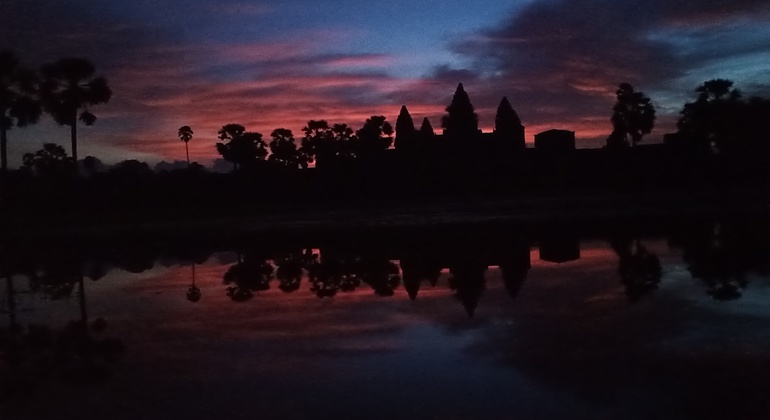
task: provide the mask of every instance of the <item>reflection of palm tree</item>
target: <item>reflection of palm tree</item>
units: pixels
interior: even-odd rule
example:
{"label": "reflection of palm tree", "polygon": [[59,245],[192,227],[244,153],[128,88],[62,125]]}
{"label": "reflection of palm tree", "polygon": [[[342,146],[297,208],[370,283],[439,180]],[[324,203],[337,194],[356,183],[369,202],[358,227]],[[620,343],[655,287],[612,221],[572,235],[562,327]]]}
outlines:
{"label": "reflection of palm tree", "polygon": [[639,240],[633,241],[629,238],[616,238],[610,243],[619,258],[618,272],[625,287],[625,291],[626,295],[630,301],[635,302],[639,300],[642,296],[656,289],[661,280],[662,272],[659,258],[644,247]]}
{"label": "reflection of palm tree", "polygon": [[311,291],[319,297],[333,297],[338,291],[347,292],[351,292],[355,290],[360,286],[361,282],[358,272],[359,263],[357,258],[336,255],[332,252],[323,252],[321,261],[315,259],[307,266],[308,272],[308,276],[311,283]]}
{"label": "reflection of palm tree", "polygon": [[97,117],[88,110],[88,105],[95,105],[108,102],[112,96],[112,92],[107,83],[106,79],[102,77],[94,77],[95,69],[93,64],[89,60],[78,58],[65,58],[54,63],[43,67],[42,71],[44,78],[41,88],[41,94],[46,111],[51,114],[58,124],[70,126],[71,130],[72,157],[74,162],[78,161],[77,147],[77,123],[78,119],[88,126],[95,124]]}
{"label": "reflection of palm tree", "polygon": [[[53,379],[63,379],[83,384],[93,384],[103,382],[110,378],[112,366],[119,361],[125,350],[125,346],[122,340],[105,336],[106,322],[100,318],[93,322],[90,326],[80,321],[69,322],[61,331],[56,331],[47,326],[35,325],[9,332],[5,340],[0,340],[0,353],[5,355],[5,363],[0,366],[0,375],[4,376],[4,381],[0,382],[0,393],[5,395],[31,391],[40,383]],[[2,371],[8,369],[7,373]]]}
{"label": "reflection of palm tree", "polygon": [[80,284],[80,276],[79,269],[70,261],[53,260],[45,262],[40,273],[31,273],[30,280],[30,286],[33,292],[41,291],[47,297],[53,300],[57,300],[71,296],[76,284]]}
{"label": "reflection of palm tree", "polygon": [[253,292],[268,290],[270,281],[273,277],[273,266],[263,259],[260,259],[253,255],[247,254],[242,258],[239,253],[239,261],[228,269],[224,276],[224,284],[231,285],[227,289],[227,295],[234,301],[242,302],[253,298]]}
{"label": "reflection of palm tree", "polygon": [[742,289],[746,287],[747,283],[746,277],[749,270],[746,259],[753,251],[744,248],[749,241],[751,236],[743,232],[731,232],[724,226],[718,224],[699,231],[692,232],[690,242],[684,246],[683,259],[688,265],[688,269],[693,277],[699,279],[705,283],[709,295],[718,300],[733,300],[741,297]]}
{"label": "reflection of palm tree", "polygon": [[362,259],[360,263],[359,268],[363,282],[368,284],[374,291],[377,296],[392,296],[395,290],[401,283],[400,271],[398,265],[384,258],[368,256]]}
{"label": "reflection of palm tree", "polygon": [[89,278],[94,281],[96,281],[102,278],[109,272],[109,268],[103,259],[95,258],[89,262],[84,269],[84,274]]}
{"label": "reflection of palm tree", "polygon": [[7,274],[6,277],[7,304],[8,308],[9,320],[9,325],[11,330],[15,330],[17,327],[16,311],[15,290],[13,284],[13,279],[11,274]]}
{"label": "reflection of palm tree", "polygon": [[191,266],[192,281],[190,286],[187,291],[186,296],[187,300],[194,303],[199,301],[201,299],[202,295],[200,288],[196,286],[195,279],[196,281],[195,272],[195,262]]}
{"label": "reflection of palm tree", "polygon": [[290,252],[289,254],[275,259],[274,261],[277,267],[276,270],[276,276],[279,281],[279,289],[287,293],[293,292],[299,289],[303,273],[303,261],[304,255],[298,252]]}
{"label": "reflection of palm tree", "polygon": [[189,148],[188,143],[193,137],[193,131],[190,126],[185,125],[185,126],[180,127],[178,131],[178,135],[179,139],[185,143],[187,165],[188,169],[190,165]]}
{"label": "reflection of palm tree", "polygon": [[[0,331],[0,354],[4,355],[4,363],[0,365],[0,376],[4,376],[4,381],[0,381],[0,390],[4,392],[16,392],[29,390],[42,381],[61,378],[82,383],[93,383],[105,381],[111,374],[111,365],[118,362],[125,348],[123,341],[103,336],[107,325],[103,319],[98,319],[89,324],[85,292],[84,277],[81,272],[77,276],[80,319],[69,323],[60,331],[41,325],[31,325],[26,328],[19,326],[13,317],[9,331]],[[9,294],[9,302],[14,310],[12,301],[15,293],[13,289],[12,279],[10,275],[6,277]],[[53,271],[49,263],[45,276],[52,279],[61,279],[62,273]],[[70,272],[66,277],[70,279],[74,273]],[[66,264],[70,269],[77,264]]]}
{"label": "reflection of palm tree", "polygon": [[86,301],[85,288],[84,277],[82,273],[78,277],[79,290],[78,297],[79,304],[81,315],[81,322],[84,326],[88,326],[88,317]]}

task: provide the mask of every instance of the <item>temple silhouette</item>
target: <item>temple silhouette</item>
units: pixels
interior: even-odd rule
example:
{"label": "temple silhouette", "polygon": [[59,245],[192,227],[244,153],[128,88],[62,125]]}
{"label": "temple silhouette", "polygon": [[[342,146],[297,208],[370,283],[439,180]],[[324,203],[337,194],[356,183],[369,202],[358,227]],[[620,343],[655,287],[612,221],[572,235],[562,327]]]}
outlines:
{"label": "temple silhouette", "polygon": [[[713,114],[725,104],[694,103],[684,106],[698,123],[684,124],[678,133],[664,136],[663,144],[639,144],[642,132],[615,127],[602,148],[576,148],[574,131],[556,128],[536,133],[531,148],[525,142],[526,128],[506,96],[500,100],[492,133],[479,130],[478,117],[461,83],[440,122],[440,134],[426,117],[417,128],[406,106],[402,106],[394,127],[382,116],[371,116],[357,132],[345,124],[329,124],[325,121],[309,121],[298,149],[289,130],[275,129],[269,149],[259,133],[249,132],[239,124],[224,125],[217,148],[234,169],[229,173],[213,173],[191,164],[189,168],[154,173],[147,164],[129,159],[104,172],[92,171],[81,177],[71,170],[64,149],[56,145],[31,157],[32,165],[1,177],[0,226],[10,230],[24,223],[55,224],[62,220],[78,224],[142,223],[176,220],[181,213],[187,220],[208,220],[212,217],[249,217],[328,209],[356,209],[359,215],[369,215],[373,209],[427,208],[442,212],[459,203],[466,214],[488,214],[493,204],[521,198],[540,200],[535,204],[526,201],[511,206],[509,214],[566,215],[578,209],[584,212],[629,211],[682,212],[691,207],[711,208],[729,193],[731,205],[764,209],[766,188],[770,182],[770,142],[766,140],[770,129],[745,117],[732,122],[745,129],[718,136],[706,114],[729,119],[738,114],[759,117],[766,101],[735,102],[733,113]],[[706,110],[690,112],[693,107]]]}
{"label": "temple silhouette", "polygon": [[[551,129],[535,135],[534,149],[527,148],[525,138],[525,128],[507,97],[502,98],[497,109],[493,131],[485,133],[478,126],[478,120],[462,83],[458,83],[452,103],[446,108],[449,114],[442,119],[443,130],[441,134],[435,133],[432,125],[428,118],[424,118],[418,130],[415,125],[406,105],[402,106],[396,123],[394,147],[375,154],[363,153],[356,157],[366,160],[365,166],[370,166],[375,160],[391,166],[409,165],[416,163],[425,164],[427,154],[438,159],[455,163],[458,155],[468,161],[494,161],[496,156],[511,156],[511,154],[527,154],[528,150],[550,151],[554,152],[575,150],[575,132],[561,129]],[[345,155],[330,153],[319,153],[316,163],[316,168],[323,169],[336,166],[348,167]]]}

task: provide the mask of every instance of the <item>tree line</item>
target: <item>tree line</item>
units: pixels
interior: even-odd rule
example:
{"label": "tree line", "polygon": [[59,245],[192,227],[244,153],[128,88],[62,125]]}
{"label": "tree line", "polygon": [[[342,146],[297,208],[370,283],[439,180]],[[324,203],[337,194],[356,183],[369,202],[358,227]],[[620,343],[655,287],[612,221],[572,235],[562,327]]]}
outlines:
{"label": "tree line", "polygon": [[92,106],[108,102],[113,95],[106,78],[96,75],[96,69],[89,60],[82,58],[63,58],[48,64],[44,64],[39,70],[33,70],[23,66],[15,53],[7,50],[0,53],[0,161],[2,172],[7,172],[8,165],[7,152],[7,133],[14,127],[23,127],[37,123],[44,112],[48,114],[60,125],[70,127],[72,161],[78,162],[77,142],[78,122],[92,126],[98,118],[91,111]]}
{"label": "tree line", "polygon": [[[236,123],[224,124],[218,132],[215,150],[237,171],[248,171],[269,161],[272,165],[297,169],[308,168],[322,158],[338,163],[376,154],[392,147],[404,154],[426,155],[441,149],[450,149],[470,154],[484,148],[479,141],[478,117],[464,87],[460,83],[440,122],[445,134],[437,137],[427,117],[417,129],[406,106],[402,106],[394,127],[383,115],[372,115],[358,131],[346,124],[335,124],[322,120],[310,120],[302,130],[303,136],[296,139],[291,129],[279,128],[272,131],[269,139]],[[60,173],[72,162],[78,162],[77,133],[79,124],[92,125],[97,120],[90,108],[110,100],[112,92],[105,78],[97,75],[93,64],[84,58],[64,58],[34,70],[24,67],[12,51],[1,51],[0,57],[0,152],[3,172],[8,172],[7,139],[9,129],[35,124],[45,112],[59,124],[70,128],[71,148],[70,155],[60,146],[47,142],[41,150],[23,156],[23,166],[37,173]],[[672,145],[694,154],[743,154],[770,150],[770,100],[757,97],[745,99],[729,79],[712,79],[695,88],[696,100],[684,104],[677,124],[678,132],[672,138]],[[636,146],[653,130],[657,112],[650,98],[627,83],[620,83],[610,119],[612,131],[606,141],[606,149],[620,149]],[[514,147],[509,145],[505,152],[524,147],[522,125],[509,101],[503,97],[495,117],[495,135],[499,143],[517,143]],[[178,138],[185,143],[187,166],[191,166],[188,147],[194,133],[192,127],[185,125],[178,129]],[[94,158],[90,157],[82,166],[94,166]],[[521,130],[521,140],[515,140],[517,130]]]}
{"label": "tree line", "polygon": [[[479,134],[478,117],[461,83],[440,122],[444,132],[441,145],[434,141],[436,135],[428,119],[424,118],[418,130],[406,106],[402,106],[394,129],[384,116],[373,116],[366,120],[362,128],[354,132],[347,124],[330,124],[324,120],[310,120],[302,130],[304,135],[298,142],[291,130],[279,128],[272,131],[269,144],[264,141],[261,133],[247,131],[241,124],[227,124],[220,129],[216,149],[223,158],[233,164],[234,169],[252,167],[258,162],[266,160],[294,168],[306,168],[319,157],[330,156],[340,159],[351,159],[388,149],[393,145],[396,150],[411,152],[443,146],[448,147],[456,146],[472,150]],[[678,130],[673,146],[690,150],[694,153],[719,154],[735,152],[767,151],[770,140],[770,100],[753,96],[746,101],[738,89],[733,88],[733,82],[725,79],[712,79],[695,88],[696,99],[683,105],[677,125]],[[627,83],[621,83],[616,92],[616,99],[610,119],[612,130],[606,141],[606,149],[620,149],[636,146],[654,129],[657,111],[650,98]],[[507,98],[503,97],[495,117],[495,133],[505,137],[512,137],[516,125],[521,123]],[[192,128],[184,126],[179,129],[180,139],[187,143],[192,137]],[[502,142],[515,140],[503,137]]]}

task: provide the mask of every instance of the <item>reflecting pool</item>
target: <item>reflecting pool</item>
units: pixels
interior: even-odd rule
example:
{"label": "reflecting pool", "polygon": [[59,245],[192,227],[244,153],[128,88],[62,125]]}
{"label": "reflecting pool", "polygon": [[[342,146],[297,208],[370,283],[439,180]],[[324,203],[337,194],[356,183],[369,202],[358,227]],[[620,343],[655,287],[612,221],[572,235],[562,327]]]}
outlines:
{"label": "reflecting pool", "polygon": [[3,330],[0,340],[0,416],[4,419],[63,419],[271,418],[292,419],[341,418],[631,418],[769,418],[770,409],[770,218],[696,218],[636,221],[410,226],[304,232],[179,233],[172,235],[73,236],[4,240],[0,261],[0,307]]}

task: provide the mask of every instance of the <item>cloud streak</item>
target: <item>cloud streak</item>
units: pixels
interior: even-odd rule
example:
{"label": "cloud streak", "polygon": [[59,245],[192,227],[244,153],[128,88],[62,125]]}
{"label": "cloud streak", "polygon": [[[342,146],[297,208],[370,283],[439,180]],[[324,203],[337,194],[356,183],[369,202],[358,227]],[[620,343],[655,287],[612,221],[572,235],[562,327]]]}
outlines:
{"label": "cloud streak", "polygon": [[[507,96],[525,124],[529,142],[535,132],[555,127],[574,130],[584,144],[599,145],[610,130],[609,119],[617,83],[629,82],[652,97],[660,113],[653,139],[674,128],[675,115],[694,87],[710,77],[733,78],[748,94],[770,92],[770,77],[763,65],[770,50],[769,9],[766,1],[755,0],[690,2],[678,0],[644,2],[597,0],[580,1],[537,0],[522,4],[487,29],[465,32],[458,26],[442,44],[426,44],[426,56],[438,57],[443,50],[458,59],[440,65],[426,60],[422,77],[406,76],[420,60],[395,53],[393,46],[354,48],[352,41],[381,30],[356,21],[337,27],[302,24],[308,13],[296,14],[300,3],[285,7],[267,2],[234,1],[221,3],[194,1],[182,7],[178,3],[141,1],[127,5],[111,1],[77,0],[67,4],[40,0],[10,0],[0,5],[0,45],[15,45],[27,63],[34,66],[67,55],[88,56],[108,78],[115,94],[111,103],[94,110],[101,120],[83,134],[98,147],[83,143],[84,152],[99,151],[106,161],[126,158],[131,152],[155,160],[180,158],[182,151],[175,134],[179,125],[192,125],[197,135],[190,144],[192,157],[205,163],[216,157],[213,145],[218,127],[235,121],[267,136],[274,128],[287,127],[297,134],[309,119],[324,119],[359,127],[368,116],[382,114],[394,121],[401,104],[407,105],[417,123],[426,116],[440,132],[440,118],[458,82],[463,82],[480,116],[480,124],[486,131],[492,128],[496,107],[503,95]],[[39,147],[39,138],[65,138],[48,122],[29,130],[14,130],[10,143],[12,158],[20,162],[20,153]],[[269,24],[281,28],[298,18],[296,30],[264,35]]]}
{"label": "cloud streak", "polygon": [[[511,15],[497,26],[469,36],[454,45],[454,50],[472,60],[470,68],[456,73],[466,72],[478,87],[470,90],[479,92],[488,107],[496,92],[506,92],[526,124],[536,127],[559,126],[577,131],[578,136],[591,137],[610,132],[609,119],[617,83],[628,82],[650,94],[663,111],[659,115],[658,134],[674,129],[672,109],[680,109],[683,101],[689,99],[691,90],[706,78],[725,77],[740,79],[741,74],[730,70],[730,64],[757,58],[750,54],[770,49],[770,32],[762,28],[769,17],[767,2],[750,0],[735,2],[708,1],[704,2],[656,1],[641,3],[630,1],[589,0],[580,2],[560,1],[537,1]],[[770,82],[770,76],[766,72],[760,85]],[[658,104],[654,93],[666,93]],[[704,75],[703,68],[710,68],[715,74]],[[680,101],[675,105],[665,99]]]}

